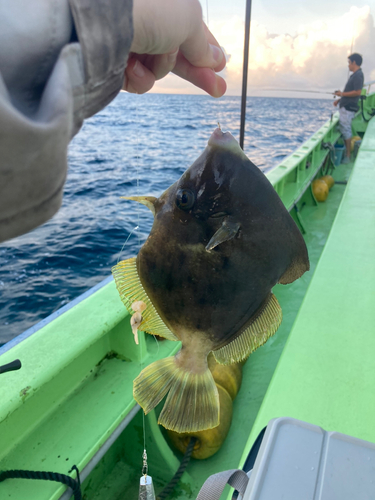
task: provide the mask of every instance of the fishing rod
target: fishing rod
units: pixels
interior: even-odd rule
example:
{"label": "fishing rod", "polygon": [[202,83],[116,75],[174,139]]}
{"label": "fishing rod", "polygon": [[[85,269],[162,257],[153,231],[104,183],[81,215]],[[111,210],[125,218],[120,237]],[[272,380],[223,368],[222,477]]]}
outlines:
{"label": "fishing rod", "polygon": [[246,117],[246,109],[247,87],[248,66],[249,54],[250,29],[251,11],[251,0],[246,0],[245,23],[244,45],[243,62],[243,73],[241,99],[241,109],[240,128],[239,146],[244,150],[245,119]]}
{"label": "fishing rod", "polygon": [[292,89],[286,89],[278,88],[276,89],[258,89],[256,90],[269,91],[278,91],[293,92],[312,93],[327,94],[334,95],[336,98],[335,92],[331,92],[312,90]]}
{"label": "fishing rod", "polygon": [[[252,0],[246,0],[245,23],[244,45],[243,62],[242,81],[241,104],[240,130],[239,143],[241,148],[244,149],[244,140],[245,128],[246,110],[247,86],[249,51],[250,32],[251,8]],[[271,91],[294,92],[323,94],[336,96],[335,92],[330,92],[313,90],[291,89],[260,89],[258,90]],[[207,16],[208,18],[208,11]]]}

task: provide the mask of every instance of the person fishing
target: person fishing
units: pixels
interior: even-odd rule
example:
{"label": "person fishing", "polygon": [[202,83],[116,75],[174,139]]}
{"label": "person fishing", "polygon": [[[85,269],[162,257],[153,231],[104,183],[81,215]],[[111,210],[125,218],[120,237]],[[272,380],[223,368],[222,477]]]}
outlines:
{"label": "person fishing", "polygon": [[15,237],[33,229],[53,216],[60,208],[67,171],[67,150],[69,142],[80,129],[84,120],[100,111],[115,98],[121,89],[141,94],[150,90],[156,81],[164,77],[171,71],[214,97],[221,97],[226,91],[226,81],[217,74],[226,64],[225,56],[217,41],[204,23],[199,0],[59,0],[55,2],[18,0],[10,3],[6,0],[0,1],[0,242]]}
{"label": "person fishing", "polygon": [[346,164],[350,162],[352,130],[351,124],[354,117],[359,108],[358,103],[364,83],[364,76],[361,68],[363,57],[357,53],[353,53],[348,58],[348,65],[349,69],[352,73],[347,82],[343,91],[335,91],[334,95],[341,97],[342,98],[334,102],[334,106],[339,106],[339,112],[340,116],[339,121],[339,127],[345,141],[346,153],[342,163]]}

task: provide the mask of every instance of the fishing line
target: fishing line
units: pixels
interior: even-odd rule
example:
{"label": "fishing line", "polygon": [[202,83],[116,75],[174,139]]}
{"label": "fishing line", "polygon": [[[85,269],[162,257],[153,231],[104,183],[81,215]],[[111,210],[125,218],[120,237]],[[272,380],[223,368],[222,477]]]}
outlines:
{"label": "fishing line", "polygon": [[[356,20],[354,17],[353,21],[352,34],[352,41],[351,43],[350,56],[353,52],[354,41],[355,35],[355,28]],[[349,80],[350,72],[349,67],[348,69],[348,78]]]}
{"label": "fishing line", "polygon": [[159,342],[155,335],[153,335],[153,337],[157,345],[158,350],[157,351],[157,355],[159,354],[160,346],[159,347]]}
{"label": "fishing line", "polygon": [[[136,94],[135,110],[136,120],[136,191],[138,197],[139,195],[139,138],[140,132],[139,127],[138,104],[138,94]],[[142,474],[147,476],[147,464],[146,441],[145,418],[144,412],[142,410],[143,424],[143,461]],[[141,243],[140,238],[139,224],[140,218],[140,214],[139,203],[137,203],[137,217],[138,239],[138,250],[140,250]],[[140,342],[140,362],[141,372],[143,369],[143,356],[142,347],[144,336],[143,336]]]}
{"label": "fishing line", "polygon": [[[142,412],[143,442],[142,465],[142,472],[140,482],[139,499],[148,498],[154,498],[154,495],[149,497],[150,487],[153,491],[152,478],[148,474],[148,470],[146,446],[146,436],[145,415],[143,411]],[[140,156],[139,152],[140,148],[140,130],[138,108],[138,94],[134,95],[135,101],[135,113],[134,128],[136,137],[135,146],[136,193],[139,197],[139,183]],[[118,264],[124,248],[135,231],[137,232],[138,240],[138,252],[141,246],[140,221],[140,210],[139,203],[136,204],[136,213],[137,225],[131,230],[124,243],[118,257],[117,262]],[[140,364],[141,372],[143,369],[143,343],[145,342],[144,333],[139,341],[140,357]]]}
{"label": "fishing line", "polygon": [[[137,129],[136,134],[136,171],[137,185],[136,183],[137,189],[136,187],[137,196],[139,196],[139,142],[139,125],[138,108],[138,104],[136,99],[136,125]],[[137,217],[138,239],[138,246],[140,250],[140,243],[141,245],[140,236],[139,226],[140,216],[140,210],[139,203],[137,203]]]}
{"label": "fishing line", "polygon": [[[142,409],[142,416],[143,438],[142,471],[139,486],[139,499],[141,500],[145,499],[150,500],[155,500],[155,494],[152,479],[148,474],[148,467],[146,445],[146,435],[145,414]],[[139,173],[140,159],[139,150],[140,134],[138,110],[138,97],[136,97],[135,111],[136,121],[136,180],[137,178],[136,188],[137,196],[139,196]],[[138,252],[141,246],[140,223],[140,210],[139,203],[137,203],[137,225],[136,229],[138,230]],[[140,364],[141,372],[143,369],[143,343],[145,343],[145,335],[144,332],[139,342],[140,350]]]}
{"label": "fishing line", "polygon": [[[139,129],[138,106],[137,98],[136,97],[135,106],[135,119],[136,141],[136,187],[137,197],[139,194]],[[138,247],[140,248],[141,243],[140,238],[140,233],[139,229],[140,225],[140,216],[139,205],[138,202],[136,207],[137,219],[137,225],[132,229],[122,247],[120,253],[118,257],[117,263],[119,262],[122,252],[125,246],[128,242],[130,238],[134,231],[138,231]],[[143,460],[142,475],[147,474],[147,464],[146,441],[145,420],[145,416],[142,410],[143,422],[143,450]],[[141,372],[143,369],[143,362],[142,343],[142,339],[140,345],[140,360]]]}
{"label": "fishing line", "polygon": [[353,26],[353,32],[351,45],[350,54],[354,53],[353,52],[354,36],[355,38],[354,25],[355,21],[354,19]]}
{"label": "fishing line", "polygon": [[331,95],[335,95],[334,92],[330,92],[313,90],[292,89],[285,89],[281,88],[271,89],[267,89],[261,88],[263,89],[257,89],[255,90],[268,91],[278,91],[293,92],[312,93],[327,94]]}
{"label": "fishing line", "polygon": [[138,227],[140,226],[136,226],[136,227],[132,229],[124,243],[122,247],[117,260],[117,264],[118,264],[121,257],[121,254],[123,250],[129,239],[133,233],[135,231],[140,228]]}
{"label": "fishing line", "polygon": [[[136,96],[135,105],[135,120],[136,142],[136,193],[139,197],[139,158],[140,160],[139,151],[139,134],[140,136],[139,127],[138,104],[137,98]],[[141,245],[140,226],[140,208],[138,202],[136,206],[137,221],[137,225],[132,229],[124,243],[119,254],[117,262],[118,264],[123,250],[125,246],[128,242],[132,234],[137,230],[138,240],[138,251]],[[142,470],[146,469],[145,468],[145,459],[147,462],[146,445],[145,416],[144,412],[142,412],[143,418],[143,440],[144,444],[143,461],[143,466]],[[140,346],[140,362],[141,372],[143,369],[143,360],[142,343],[141,339]]]}

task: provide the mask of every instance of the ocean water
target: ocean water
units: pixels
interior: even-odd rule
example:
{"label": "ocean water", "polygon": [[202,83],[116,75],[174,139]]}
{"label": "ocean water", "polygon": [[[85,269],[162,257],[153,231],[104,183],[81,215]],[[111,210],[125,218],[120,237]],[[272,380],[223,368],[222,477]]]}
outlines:
{"label": "ocean water", "polygon": [[[158,196],[178,178],[203,150],[218,121],[224,131],[230,131],[238,140],[240,121],[240,97],[226,97],[216,100],[208,96],[170,95],[145,94],[141,96],[121,93],[105,110],[86,121],[82,129],[71,143],[69,150],[69,169],[62,208],[49,222],[31,232],[0,245],[0,345],[15,337],[110,275],[111,267],[120,259],[135,256],[147,237],[152,224],[152,214],[145,206],[119,198],[126,195],[147,194]],[[248,98],[245,142],[244,149],[251,160],[264,171],[273,168],[307,139],[330,117],[333,110],[332,101],[310,99],[262,98]]]}

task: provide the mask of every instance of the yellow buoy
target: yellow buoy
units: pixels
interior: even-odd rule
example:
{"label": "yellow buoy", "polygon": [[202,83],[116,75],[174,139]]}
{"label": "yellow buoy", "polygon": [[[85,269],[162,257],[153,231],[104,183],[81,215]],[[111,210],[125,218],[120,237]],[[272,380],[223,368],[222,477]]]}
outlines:
{"label": "yellow buoy", "polygon": [[236,363],[229,365],[223,365],[217,362],[211,352],[208,357],[208,365],[210,369],[216,384],[221,385],[229,394],[232,400],[234,400],[240,388],[242,380],[242,364]]}
{"label": "yellow buoy", "polygon": [[312,182],[312,190],[315,198],[318,202],[322,202],[326,200],[328,196],[329,192],[329,189],[327,183],[323,180],[318,179]]}
{"label": "yellow buoy", "polygon": [[351,152],[355,151],[354,150],[355,143],[356,141],[360,141],[361,139],[361,137],[357,136],[355,136],[351,138]]}
{"label": "yellow buoy", "polygon": [[335,183],[335,182],[332,176],[328,175],[327,175],[320,177],[320,180],[324,181],[328,185],[329,191],[332,188]]}
{"label": "yellow buoy", "polygon": [[220,403],[220,422],[218,426],[214,428],[190,433],[178,433],[174,431],[168,430],[168,435],[172,443],[181,453],[185,453],[191,437],[195,437],[197,439],[191,456],[196,459],[205,459],[215,454],[221,447],[228,433],[232,419],[233,405],[231,397],[224,388],[217,384]]}

